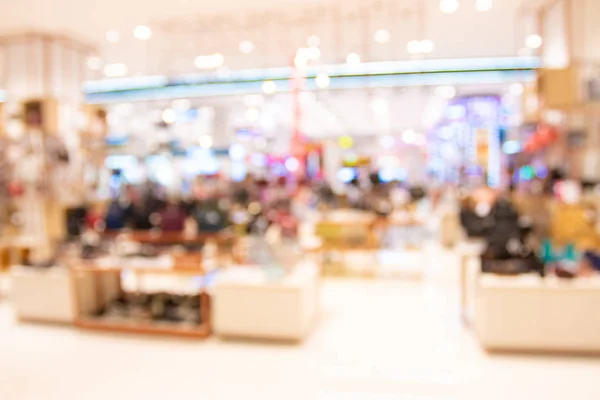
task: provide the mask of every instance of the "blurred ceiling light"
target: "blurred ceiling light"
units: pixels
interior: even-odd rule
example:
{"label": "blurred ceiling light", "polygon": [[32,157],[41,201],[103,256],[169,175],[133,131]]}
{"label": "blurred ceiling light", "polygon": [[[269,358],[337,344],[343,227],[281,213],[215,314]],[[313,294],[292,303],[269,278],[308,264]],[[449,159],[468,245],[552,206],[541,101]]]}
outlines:
{"label": "blurred ceiling light", "polygon": [[387,113],[388,111],[388,105],[386,101],[384,99],[380,98],[376,98],[372,100],[370,105],[373,112],[378,115],[383,115]]}
{"label": "blurred ceiling light", "polygon": [[416,40],[412,40],[408,42],[406,48],[408,53],[412,54],[416,54],[420,53],[421,47],[420,41]]}
{"label": "blurred ceiling light", "polygon": [[189,99],[177,99],[172,102],[172,108],[177,111],[181,111],[185,112],[191,108],[191,103]]}
{"label": "blurred ceiling light", "polygon": [[343,149],[348,149],[352,147],[353,145],[353,139],[349,136],[343,136],[338,139],[338,145]]}
{"label": "blurred ceiling light", "polygon": [[305,48],[299,48],[296,53],[295,60],[294,58],[294,63],[297,68],[302,68],[306,67],[308,63],[309,57],[308,53],[309,49]]}
{"label": "blurred ceiling light", "polygon": [[220,53],[215,53],[215,54],[203,56],[198,56],[194,59],[194,63],[197,68],[202,69],[212,69],[217,68],[223,65],[224,61],[224,56]]}
{"label": "blurred ceiling light", "polygon": [[250,108],[246,110],[245,115],[245,119],[249,122],[255,122],[259,120],[260,115],[259,111],[255,108]]}
{"label": "blurred ceiling light", "polygon": [[207,135],[204,135],[199,138],[199,143],[200,147],[204,149],[208,149],[212,147],[213,143],[213,139],[212,137]]}
{"label": "blurred ceiling light", "polygon": [[254,44],[250,41],[246,40],[242,41],[241,41],[238,46],[239,50],[240,53],[245,54],[249,54],[253,52],[255,48]]}
{"label": "blurred ceiling light", "polygon": [[319,36],[313,35],[309,37],[308,36],[307,43],[309,46],[310,47],[319,47],[320,45],[320,38],[318,37]]}
{"label": "blurred ceiling light", "polygon": [[385,136],[381,136],[379,140],[381,147],[386,148],[384,149],[389,149],[393,147],[395,143],[395,141],[393,137],[389,135],[383,135]]}
{"label": "blurred ceiling light", "polygon": [[175,122],[177,118],[176,112],[172,109],[168,108],[163,111],[162,116],[162,120],[167,124],[171,124]]}
{"label": "blurred ceiling light", "polygon": [[323,73],[319,74],[318,74],[315,80],[317,87],[324,89],[328,87],[330,83],[330,78],[327,74]]}
{"label": "blurred ceiling light", "polygon": [[152,31],[148,26],[142,25],[138,25],[134,30],[134,37],[140,40],[149,40],[152,36]]}
{"label": "blurred ceiling light", "polygon": [[407,144],[413,144],[416,142],[417,138],[417,134],[413,129],[408,129],[402,132],[402,140]]}
{"label": "blurred ceiling light", "polygon": [[435,95],[441,98],[446,99],[451,99],[455,97],[457,92],[455,87],[453,86],[437,86],[435,90]]}
{"label": "blurred ceiling light", "polygon": [[519,83],[512,83],[510,87],[510,94],[516,97],[520,96],[524,93],[524,89],[523,84]]}
{"label": "blurred ceiling light", "polygon": [[455,12],[458,10],[459,6],[458,0],[440,0],[440,9],[443,13],[450,14]]}
{"label": "blurred ceiling light", "polygon": [[525,41],[527,48],[532,49],[539,49],[542,45],[543,41],[541,36],[537,34],[530,34],[532,35],[528,35]]}
{"label": "blurred ceiling light", "polygon": [[297,158],[293,157],[289,157],[285,162],[285,165],[286,169],[290,172],[295,172],[299,169],[300,165],[300,163]]}
{"label": "blurred ceiling light", "polygon": [[434,50],[435,46],[434,42],[431,40],[427,39],[420,41],[420,47],[421,53],[426,53],[424,54],[430,53]]}
{"label": "blurred ceiling light", "polygon": [[87,65],[90,70],[100,70],[102,65],[102,63],[100,57],[94,56],[90,57],[89,57],[87,61]]}
{"label": "blurred ceiling light", "polygon": [[276,83],[273,81],[267,80],[269,81],[264,81],[262,85],[262,89],[263,93],[268,94],[272,94],[276,92],[277,88]]}
{"label": "blurred ceiling light", "polygon": [[106,32],[105,36],[106,40],[110,43],[115,43],[119,42],[121,36],[119,32],[115,30],[110,30]]}
{"label": "blurred ceiling light", "polygon": [[381,44],[389,42],[390,38],[390,32],[385,29],[381,29],[376,32],[374,36],[374,40],[378,43],[382,43]]}
{"label": "blurred ceiling light", "polygon": [[346,62],[351,65],[357,65],[361,63],[361,61],[360,56],[356,53],[351,53],[347,55]]}
{"label": "blurred ceiling light", "polygon": [[476,0],[475,2],[475,6],[476,10],[482,12],[486,12],[491,10],[493,6],[493,0]]}
{"label": "blurred ceiling light", "polygon": [[317,47],[311,47],[309,48],[308,48],[306,53],[309,60],[315,61],[321,58],[321,50]]}
{"label": "blurred ceiling light", "polygon": [[121,63],[116,63],[114,64],[109,64],[104,67],[104,73],[106,77],[111,78],[123,77],[123,76],[127,75],[128,71],[128,69],[126,65]]}
{"label": "blurred ceiling light", "polygon": [[420,40],[413,40],[408,42],[406,48],[408,53],[415,55],[418,54],[426,54],[430,53],[434,50],[435,46],[434,41],[427,39],[419,41]]}

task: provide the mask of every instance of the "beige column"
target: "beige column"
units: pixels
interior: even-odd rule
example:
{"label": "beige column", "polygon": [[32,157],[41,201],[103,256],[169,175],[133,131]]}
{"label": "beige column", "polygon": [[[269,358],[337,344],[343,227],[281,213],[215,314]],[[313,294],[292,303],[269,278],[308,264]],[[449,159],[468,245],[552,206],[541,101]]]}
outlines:
{"label": "beige column", "polygon": [[0,88],[5,91],[4,113],[0,114],[0,124],[11,147],[18,149],[21,156],[14,166],[13,178],[24,186],[25,192],[16,202],[21,216],[20,235],[31,239],[47,250],[64,235],[64,209],[79,201],[80,194],[74,189],[81,186],[80,132],[85,128],[85,116],[82,111],[84,98],[81,87],[86,77],[86,60],[97,53],[93,47],[69,37],[48,33],[24,32],[0,37],[0,63],[3,67],[0,73]]}

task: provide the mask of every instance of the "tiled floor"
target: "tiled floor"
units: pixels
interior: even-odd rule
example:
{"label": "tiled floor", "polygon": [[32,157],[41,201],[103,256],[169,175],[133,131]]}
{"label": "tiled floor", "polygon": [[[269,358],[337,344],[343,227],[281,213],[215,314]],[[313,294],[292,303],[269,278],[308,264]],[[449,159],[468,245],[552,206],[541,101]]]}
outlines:
{"label": "tiled floor", "polygon": [[482,351],[471,333],[460,325],[458,317],[458,301],[455,256],[433,256],[424,281],[392,279],[383,281],[327,281],[323,288],[323,316],[312,337],[302,345],[226,342],[213,339],[205,342],[183,341],[174,339],[85,333],[62,327],[15,324],[8,301],[0,301],[0,400],[206,399],[321,400],[434,400],[441,399],[506,400],[600,399],[600,360],[589,358],[565,358],[505,355],[489,355]]}

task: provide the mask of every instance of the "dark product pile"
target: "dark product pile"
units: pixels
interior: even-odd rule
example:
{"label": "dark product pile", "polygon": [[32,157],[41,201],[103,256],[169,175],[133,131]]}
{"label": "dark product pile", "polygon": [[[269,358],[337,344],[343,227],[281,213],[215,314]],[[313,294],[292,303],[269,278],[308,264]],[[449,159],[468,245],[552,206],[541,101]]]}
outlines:
{"label": "dark product pile", "polygon": [[130,319],[138,321],[142,320],[158,322],[179,323],[184,323],[198,325],[203,323],[201,311],[201,295],[184,295],[161,292],[152,294],[138,293],[126,293],[122,296],[108,303],[106,307],[98,312],[95,316],[100,318],[111,319]]}

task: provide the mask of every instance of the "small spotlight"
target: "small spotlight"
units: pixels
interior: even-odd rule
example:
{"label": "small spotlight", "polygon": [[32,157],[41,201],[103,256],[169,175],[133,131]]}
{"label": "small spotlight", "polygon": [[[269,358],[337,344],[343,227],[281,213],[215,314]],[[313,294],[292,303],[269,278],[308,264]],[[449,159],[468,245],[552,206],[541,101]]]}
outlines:
{"label": "small spotlight", "polygon": [[207,135],[204,135],[199,138],[199,143],[200,147],[204,149],[208,149],[212,147],[213,143],[213,141],[212,137]]}
{"label": "small spotlight", "polygon": [[327,74],[323,73],[322,73],[318,75],[317,76],[315,79],[316,84],[319,88],[324,89],[328,87],[330,83],[330,78]]}
{"label": "small spotlight", "polygon": [[475,5],[476,10],[480,12],[486,12],[491,10],[493,6],[493,0],[476,0]]}
{"label": "small spotlight", "polygon": [[381,44],[389,42],[390,38],[390,33],[388,30],[384,29],[380,29],[375,33],[374,38],[376,42]]}
{"label": "small spotlight", "polygon": [[249,54],[253,52],[255,48],[254,44],[250,41],[246,40],[241,42],[240,42],[238,46],[239,50],[240,53],[245,54]]}
{"label": "small spotlight", "polygon": [[219,67],[223,65],[224,61],[224,56],[220,53],[214,53],[216,54],[202,56],[198,56],[194,59],[194,63],[197,68],[202,69],[214,69]]}
{"label": "small spotlight", "polygon": [[417,134],[414,130],[410,129],[406,129],[402,134],[402,140],[407,144],[414,144],[417,140]]}
{"label": "small spotlight", "polygon": [[167,124],[171,124],[175,122],[177,118],[176,112],[172,109],[168,108],[163,111],[162,116],[163,121]]}
{"label": "small spotlight", "polygon": [[421,53],[426,53],[424,54],[430,53],[434,50],[435,46],[434,42],[432,40],[426,39],[427,40],[422,40],[420,43],[420,47]]}
{"label": "small spotlight", "polygon": [[263,93],[268,94],[272,94],[276,92],[277,88],[276,83],[273,81],[264,81],[262,85],[262,89]]}
{"label": "small spotlight", "polygon": [[510,93],[515,97],[521,96],[524,92],[524,89],[523,84],[519,83],[512,83],[510,87]]}
{"label": "small spotlight", "polygon": [[100,70],[102,65],[102,63],[100,57],[94,56],[93,57],[89,57],[87,61],[87,65],[90,70]]}
{"label": "small spotlight", "polygon": [[290,172],[294,172],[298,171],[299,167],[300,167],[300,163],[297,158],[293,157],[290,157],[285,161],[285,165],[286,169]]}
{"label": "small spotlight", "polygon": [[134,30],[134,37],[140,40],[149,40],[152,36],[152,31],[149,27],[144,25],[139,25],[141,26],[137,26]]}
{"label": "small spotlight", "polygon": [[357,65],[361,63],[361,61],[360,56],[356,53],[349,53],[346,59],[347,64],[353,65]]}
{"label": "small spotlight", "polygon": [[459,7],[458,0],[441,0],[440,3],[440,9],[443,13],[450,14],[451,14],[457,11]]}
{"label": "small spotlight", "polygon": [[530,34],[532,35],[528,35],[525,41],[526,47],[530,49],[539,49],[542,45],[543,41],[540,35],[536,34]]}

